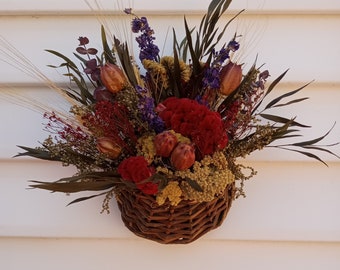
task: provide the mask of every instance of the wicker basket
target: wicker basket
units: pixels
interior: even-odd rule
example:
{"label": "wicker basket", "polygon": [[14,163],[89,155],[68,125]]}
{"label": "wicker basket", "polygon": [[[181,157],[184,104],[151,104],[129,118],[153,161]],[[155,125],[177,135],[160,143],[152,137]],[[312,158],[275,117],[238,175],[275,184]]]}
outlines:
{"label": "wicker basket", "polygon": [[209,202],[197,203],[190,201],[182,201],[176,206],[171,206],[168,202],[161,206],[156,203],[154,197],[147,195],[135,190],[123,190],[116,196],[122,219],[126,227],[131,231],[138,236],[164,244],[184,244],[192,242],[211,230],[220,226],[226,217],[232,203],[234,196],[234,184],[229,184],[224,193]]}

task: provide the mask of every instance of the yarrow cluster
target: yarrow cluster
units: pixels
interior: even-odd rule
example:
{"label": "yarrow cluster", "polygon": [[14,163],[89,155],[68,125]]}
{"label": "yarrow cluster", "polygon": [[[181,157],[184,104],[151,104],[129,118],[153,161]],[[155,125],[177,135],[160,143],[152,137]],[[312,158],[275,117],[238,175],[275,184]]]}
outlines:
{"label": "yarrow cluster", "polygon": [[271,108],[280,107],[299,102],[304,99],[286,100],[303,88],[291,91],[273,99],[265,105],[264,100],[284,76],[285,72],[266,87],[269,71],[260,71],[255,64],[247,71],[243,71],[243,65],[234,61],[233,57],[241,45],[236,33],[229,39],[224,39],[226,28],[219,30],[217,23],[231,1],[217,1],[213,0],[198,29],[190,28],[188,22],[184,19],[185,36],[180,42],[174,30],[172,55],[160,56],[154,32],[146,17],[137,17],[129,7],[123,11],[131,18],[131,29],[139,48],[139,59],[142,65],[138,67],[126,44],[114,36],[108,37],[103,26],[101,30],[103,49],[99,50],[90,46],[89,37],[79,37],[79,44],[74,54],[81,64],[77,65],[68,57],[56,51],[48,51],[64,61],[59,67],[67,67],[67,77],[72,79],[70,87],[63,90],[73,104],[68,117],[60,116],[53,112],[46,112],[46,130],[52,134],[37,148],[21,147],[27,151],[20,154],[51,160],[61,161],[65,165],[75,165],[78,174],[52,183],[37,181],[30,186],[49,190],[68,193],[83,191],[102,191],[92,196],[76,199],[73,203],[105,194],[104,209],[108,210],[107,203],[113,193],[117,194],[123,190],[130,190],[148,195],[159,205],[168,204],[175,206],[184,201],[209,202],[224,192],[232,184],[236,197],[244,194],[243,188],[244,182],[255,174],[254,170],[241,165],[238,161],[256,150],[269,146],[295,151],[323,162],[320,158],[307,150],[325,150],[314,144],[325,137],[290,144],[274,145],[277,140],[297,136],[300,128],[308,127],[290,118],[269,113]]}

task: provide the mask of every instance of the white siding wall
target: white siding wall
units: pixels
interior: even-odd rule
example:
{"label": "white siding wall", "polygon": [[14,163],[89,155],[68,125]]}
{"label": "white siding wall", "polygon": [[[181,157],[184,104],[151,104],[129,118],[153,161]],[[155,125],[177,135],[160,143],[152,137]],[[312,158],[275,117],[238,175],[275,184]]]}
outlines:
{"label": "white siding wall", "polygon": [[[235,201],[226,222],[219,228],[190,245],[178,246],[165,246],[135,237],[123,226],[114,202],[111,215],[100,215],[101,198],[68,207],[64,207],[73,197],[36,190],[26,190],[28,179],[52,180],[72,173],[72,168],[62,168],[58,165],[26,158],[11,159],[18,151],[15,145],[36,146],[44,137],[40,115],[0,98],[0,269],[85,269],[243,269],[340,269],[340,161],[328,156],[321,156],[329,163],[328,167],[295,154],[268,150],[253,155],[246,161],[258,170],[258,175],[246,185],[247,198]],[[311,124],[313,128],[306,138],[321,135],[331,127],[334,121],[338,122],[326,142],[340,141],[340,0],[293,1],[259,0],[234,0],[230,14],[246,8],[247,12],[236,21],[230,33],[236,30],[244,35],[243,50],[239,60],[251,64],[258,53],[258,63],[265,63],[274,78],[290,67],[290,71],[278,90],[294,89],[311,80],[316,81],[300,95],[312,97],[302,107],[293,106],[289,114],[298,115],[301,122]],[[99,44],[99,24],[82,0],[37,1],[0,0],[0,34],[27,56],[49,77],[61,81],[62,77],[44,66],[57,61],[45,53],[43,49],[55,49],[69,54],[76,47],[78,36],[88,36],[95,45]],[[192,25],[198,21],[208,4],[209,0],[180,0],[164,1],[138,0],[133,4],[140,15],[147,14],[161,45],[169,26],[174,26],[183,34],[182,20],[184,12]],[[23,95],[44,96],[47,103],[56,102],[45,86],[12,68],[0,61],[0,82],[14,87]],[[102,5],[109,10],[114,8],[114,0],[104,0]],[[340,146],[332,148],[340,155]],[[128,7],[120,2],[119,7]]]}

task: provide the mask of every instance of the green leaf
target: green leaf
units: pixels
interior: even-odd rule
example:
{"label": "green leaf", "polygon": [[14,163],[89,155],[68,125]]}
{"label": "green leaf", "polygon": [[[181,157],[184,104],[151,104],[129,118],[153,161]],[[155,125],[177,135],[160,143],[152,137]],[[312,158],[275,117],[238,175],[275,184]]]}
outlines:
{"label": "green leaf", "polygon": [[118,56],[123,69],[128,78],[130,82],[134,87],[138,85],[138,81],[135,72],[133,65],[131,62],[131,56],[130,54],[126,43],[121,44],[120,40],[118,38],[114,37],[114,42],[117,53]]}
{"label": "green leaf", "polygon": [[73,55],[77,58],[84,64],[86,64],[88,60],[89,59],[86,59],[80,56],[79,54],[73,53]]}
{"label": "green leaf", "polygon": [[244,13],[244,9],[243,9],[234,16],[226,23],[224,27],[220,33],[217,37],[215,42],[208,48],[205,50],[208,52],[212,52],[212,50],[220,41],[223,37],[226,30],[232,21],[238,17],[243,11]]}
{"label": "green leaf", "polygon": [[116,60],[113,51],[108,44],[106,35],[104,26],[102,24],[101,29],[101,34],[103,50],[104,58],[107,63],[116,64]]}
{"label": "green leaf", "polygon": [[80,202],[91,199],[97,197],[107,194],[107,192],[102,192],[104,193],[100,193],[95,195],[84,197],[79,198],[74,200],[67,204],[67,206],[71,205],[72,204]]}
{"label": "green leaf", "polygon": [[68,96],[80,103],[84,102],[83,101],[79,92],[70,88],[71,89],[65,90],[63,90]]}
{"label": "green leaf", "polygon": [[49,151],[43,150],[39,148],[33,148],[22,146],[17,146],[20,148],[26,151],[27,152],[19,153],[13,157],[16,158],[14,157],[28,156],[44,160],[56,161],[60,161],[60,159],[59,158],[54,156],[52,157]]}
{"label": "green leaf", "polygon": [[313,159],[317,159],[315,160],[319,161],[328,167],[328,164],[319,157],[316,155],[312,153],[304,151],[282,147],[278,146],[278,148],[290,151],[299,153]]}
{"label": "green leaf", "polygon": [[288,69],[284,72],[271,83],[266,92],[265,96],[267,96],[277,85],[283,78],[285,76],[289,69]]}
{"label": "green leaf", "polygon": [[46,51],[52,54],[53,54],[58,57],[64,60],[71,68],[76,69],[77,69],[77,65],[70,59],[64,55],[56,51],[52,50],[44,50]]}
{"label": "green leaf", "polygon": [[96,172],[92,172],[84,173],[68,177],[61,178],[57,181],[55,182],[75,182],[84,179],[101,180],[106,179],[110,179],[110,181],[114,181],[119,180],[120,182],[120,175],[115,171],[100,171]]}
{"label": "green leaf", "polygon": [[185,180],[193,189],[199,192],[203,192],[203,190],[201,186],[197,183],[197,181],[191,179],[187,177],[186,176]]}
{"label": "green leaf", "polygon": [[261,117],[274,122],[279,123],[286,123],[290,122],[290,125],[293,126],[297,126],[306,128],[310,128],[310,126],[304,125],[292,120],[293,119],[289,119],[279,116],[267,114],[261,114],[263,113],[259,114]]}
{"label": "green leaf", "polygon": [[159,182],[158,187],[158,191],[161,191],[168,185],[169,181],[166,177],[163,177]]}
{"label": "green leaf", "polygon": [[329,135],[330,131],[331,132],[335,125],[335,122],[332,127],[323,135],[319,137],[314,139],[301,142],[297,143],[293,143],[292,145],[296,146],[300,146],[302,147],[310,145],[313,145],[324,139],[325,137]]}
{"label": "green leaf", "polygon": [[303,135],[297,134],[293,135],[281,135],[275,138],[275,141],[280,139],[284,139],[291,138],[301,137]]}
{"label": "green leaf", "polygon": [[[303,146],[303,148],[308,149],[309,149],[325,152],[334,156],[335,157],[340,159],[340,156],[332,152],[331,150],[327,149],[317,146],[312,146],[308,145],[310,146]],[[337,145],[340,143],[335,143],[337,144],[327,145],[328,146],[332,146]]]}
{"label": "green leaf", "polygon": [[[82,75],[82,73],[74,62],[64,55],[60,53],[53,50],[45,50],[48,52],[64,60],[65,62],[66,63],[62,63],[59,67],[65,67],[69,70],[73,71],[75,73],[69,72],[64,74],[64,76],[71,77],[72,79],[77,85],[80,91],[80,93],[79,97],[75,99],[76,101],[80,102],[85,105],[88,105],[94,102],[94,99],[88,88],[88,87]],[[74,98],[74,94],[70,94],[69,96]],[[55,66],[51,66],[51,67],[56,68]],[[69,90],[63,90],[67,92]]]}
{"label": "green leaf", "polygon": [[[172,77],[172,81],[174,82],[173,87],[174,94],[176,97],[180,97],[181,87],[181,74],[179,61],[179,57],[174,42],[173,46],[174,58],[174,67]],[[170,71],[171,73],[171,70]]]}
{"label": "green leaf", "polygon": [[[182,40],[180,44],[178,46],[177,44],[178,50],[179,55],[184,62],[188,61],[187,60],[188,50],[188,43],[186,35]],[[174,39],[176,39],[176,34],[174,28],[173,30],[174,35]],[[193,32],[195,28],[194,27],[191,31],[190,29],[190,37]]]}
{"label": "green leaf", "polygon": [[296,103],[298,103],[305,100],[309,99],[310,98],[307,97],[303,98],[292,100],[286,103],[278,104],[277,104],[271,107],[273,108],[277,107],[281,107]]}
{"label": "green leaf", "polygon": [[92,182],[52,182],[34,181],[35,180],[29,182],[35,183],[28,186],[30,187],[48,190],[54,192],[73,193],[85,191],[92,191],[105,190],[113,187],[114,185],[114,181],[110,180],[103,180]]}
{"label": "green leaf", "polygon": [[185,16],[184,18],[185,30],[187,42],[190,53],[193,66],[194,74],[198,74],[200,71],[200,66],[199,57],[196,53],[193,47],[193,44],[191,34],[191,30],[190,32]]}
{"label": "green leaf", "polygon": [[[71,76],[73,80],[76,84],[80,91],[81,103],[85,105],[89,105],[94,102],[94,100],[93,96],[89,91],[88,87],[85,81],[81,76],[79,80],[76,76],[72,75],[74,74],[69,74]],[[65,74],[65,75],[69,75],[67,74]]]}
{"label": "green leaf", "polygon": [[259,107],[265,99],[265,98],[276,86],[282,79],[286,74],[288,71],[288,69],[284,72],[272,82],[266,91],[263,97],[254,108],[252,112],[254,113]]}
{"label": "green leaf", "polygon": [[[274,99],[270,102],[269,102],[265,108],[266,109],[270,108],[271,107],[276,104],[284,98],[289,97],[287,96],[291,96],[295,94],[303,89],[308,86],[311,82],[308,83],[297,89],[284,94]],[[303,98],[303,99],[296,101],[298,102],[305,99],[309,99],[307,98]],[[283,106],[282,104],[281,106]]]}

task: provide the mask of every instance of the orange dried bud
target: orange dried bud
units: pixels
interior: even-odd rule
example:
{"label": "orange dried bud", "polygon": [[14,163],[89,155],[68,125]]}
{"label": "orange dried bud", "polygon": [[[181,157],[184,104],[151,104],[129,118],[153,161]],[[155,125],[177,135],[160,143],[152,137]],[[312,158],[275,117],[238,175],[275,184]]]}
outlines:
{"label": "orange dried bud", "polygon": [[120,147],[112,138],[108,137],[101,137],[97,139],[97,147],[98,151],[106,155],[110,158],[115,159],[119,156],[121,152],[121,148]]}
{"label": "orange dried bud", "polygon": [[102,82],[106,88],[108,90],[113,93],[117,93],[118,92],[124,88],[126,84],[126,79],[122,70],[116,65],[110,63],[106,63],[105,65],[101,67],[101,71],[100,76]]}
{"label": "orange dried bud", "polygon": [[173,167],[177,170],[185,170],[189,168],[194,164],[195,160],[195,151],[193,146],[185,143],[179,143],[175,148],[172,153],[171,156],[171,163]]}
{"label": "orange dried bud", "polygon": [[220,73],[220,93],[224,95],[229,95],[240,85],[242,78],[242,71],[241,66],[231,62],[230,62],[225,66],[223,67]]}

